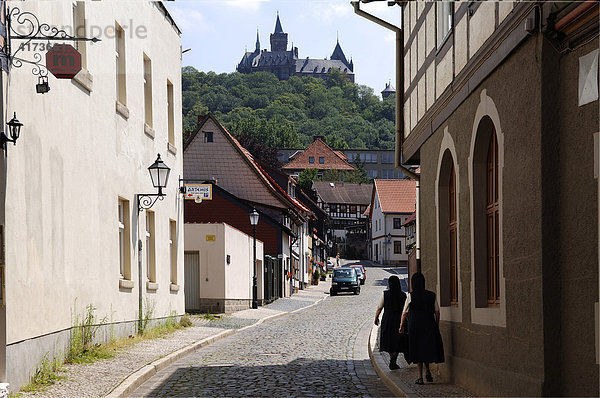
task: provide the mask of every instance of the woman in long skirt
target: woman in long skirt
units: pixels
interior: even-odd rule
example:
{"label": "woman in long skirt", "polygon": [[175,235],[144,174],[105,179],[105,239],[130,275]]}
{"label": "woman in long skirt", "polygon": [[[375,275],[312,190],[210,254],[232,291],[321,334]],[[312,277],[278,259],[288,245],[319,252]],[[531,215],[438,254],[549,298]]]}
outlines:
{"label": "woman in long skirt", "polygon": [[423,364],[425,365],[426,371],[426,380],[431,383],[433,380],[429,366],[430,363],[440,363],[444,362],[444,354],[443,345],[439,329],[439,323],[440,313],[435,293],[425,289],[425,279],[422,273],[415,273],[411,279],[412,291],[408,296],[404,308],[400,328],[402,329],[408,317],[408,350],[407,361],[410,363],[418,363],[419,377],[416,381],[416,384],[423,384]]}
{"label": "woman in long skirt", "polygon": [[375,317],[374,325],[379,325],[379,316],[382,310],[384,311],[381,323],[380,338],[380,351],[388,352],[390,355],[389,369],[393,370],[399,368],[396,361],[400,351],[406,356],[406,335],[399,332],[403,308],[406,298],[406,294],[401,290],[400,279],[395,275],[391,275],[388,280],[389,289],[384,291],[378,306]]}

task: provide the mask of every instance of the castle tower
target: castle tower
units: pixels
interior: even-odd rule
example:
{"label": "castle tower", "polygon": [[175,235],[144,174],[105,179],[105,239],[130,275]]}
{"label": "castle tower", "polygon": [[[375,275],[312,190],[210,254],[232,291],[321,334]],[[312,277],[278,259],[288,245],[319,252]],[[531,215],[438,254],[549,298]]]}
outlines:
{"label": "castle tower", "polygon": [[333,52],[330,58],[332,60],[338,60],[344,63],[351,71],[353,70],[353,66],[351,66],[344,54],[343,50],[342,50],[338,40],[335,47]]}
{"label": "castle tower", "polygon": [[276,22],[274,33],[270,35],[271,51],[286,51],[288,42],[288,35],[283,31],[278,12]]}
{"label": "castle tower", "polygon": [[385,99],[391,95],[395,95],[396,92],[394,88],[391,84],[391,82],[387,83],[386,84],[385,89],[381,92],[382,98]]}
{"label": "castle tower", "polygon": [[256,41],[255,52],[258,53],[260,52],[260,44],[258,28],[257,29],[257,36]]}

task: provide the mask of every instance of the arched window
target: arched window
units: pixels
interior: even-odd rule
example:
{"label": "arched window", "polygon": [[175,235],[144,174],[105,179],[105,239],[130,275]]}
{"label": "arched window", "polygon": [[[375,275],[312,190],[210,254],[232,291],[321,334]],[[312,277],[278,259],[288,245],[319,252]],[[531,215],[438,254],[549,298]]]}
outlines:
{"label": "arched window", "polygon": [[447,225],[449,241],[448,259],[449,277],[450,301],[451,304],[458,304],[458,282],[457,259],[457,230],[456,207],[456,196],[455,171],[452,163],[448,175],[448,191],[447,195],[448,207],[448,223]]}
{"label": "arched window", "polygon": [[473,155],[473,223],[475,282],[475,301],[476,307],[493,307],[500,303],[501,280],[500,263],[500,241],[499,168],[498,143],[495,126],[488,116],[482,118],[478,126]]}
{"label": "arched window", "polygon": [[495,131],[494,129],[491,135],[487,153],[487,171],[486,186],[487,198],[486,203],[487,237],[487,303],[493,305],[499,303],[500,299],[499,255],[499,210],[498,201],[498,149]]}
{"label": "arched window", "polygon": [[459,279],[457,261],[457,235],[458,231],[457,208],[457,200],[456,177],[454,163],[450,150],[446,150],[443,155],[438,180],[438,203],[439,207],[438,222],[439,261],[440,281],[440,305],[444,307],[458,305],[459,299]]}

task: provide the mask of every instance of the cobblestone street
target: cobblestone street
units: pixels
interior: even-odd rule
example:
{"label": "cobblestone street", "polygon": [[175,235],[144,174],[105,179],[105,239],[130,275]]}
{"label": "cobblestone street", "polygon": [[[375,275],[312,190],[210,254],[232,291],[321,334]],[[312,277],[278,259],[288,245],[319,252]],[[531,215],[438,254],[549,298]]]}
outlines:
{"label": "cobblestone street", "polygon": [[[368,396],[391,396],[392,394],[378,378],[370,362],[367,349],[368,339],[377,302],[385,285],[389,272],[382,268],[368,268],[366,284],[362,288],[360,295],[340,295],[328,298],[329,279],[318,287],[319,293],[326,295],[327,299],[311,307],[242,331],[198,350],[159,372],[136,390],[134,396]],[[266,307],[275,308],[285,304],[285,300],[281,300]]]}

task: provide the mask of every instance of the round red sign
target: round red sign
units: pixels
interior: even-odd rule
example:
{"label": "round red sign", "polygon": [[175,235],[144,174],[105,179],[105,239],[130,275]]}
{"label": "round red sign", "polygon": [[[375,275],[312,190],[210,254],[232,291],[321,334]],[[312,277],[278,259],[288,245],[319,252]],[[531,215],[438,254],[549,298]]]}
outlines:
{"label": "round red sign", "polygon": [[55,44],[46,54],[46,67],[56,78],[63,79],[72,79],[81,69],[81,54],[72,46],[68,44]]}

